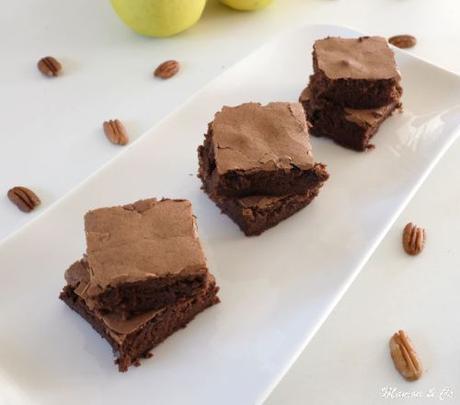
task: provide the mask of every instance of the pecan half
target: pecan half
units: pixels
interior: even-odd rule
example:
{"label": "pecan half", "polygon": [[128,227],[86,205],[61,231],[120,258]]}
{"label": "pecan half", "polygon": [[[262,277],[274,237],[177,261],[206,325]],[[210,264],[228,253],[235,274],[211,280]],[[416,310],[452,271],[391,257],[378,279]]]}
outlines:
{"label": "pecan half", "polygon": [[21,211],[26,212],[30,212],[41,203],[41,202],[37,195],[31,190],[25,187],[21,186],[16,186],[8,191],[7,195],[11,202],[13,202]]}
{"label": "pecan half", "polygon": [[105,134],[109,141],[114,144],[121,145],[126,145],[129,141],[129,139],[124,126],[120,120],[116,119],[115,120],[111,120],[103,122],[103,129]]}
{"label": "pecan half", "polygon": [[420,361],[411,341],[404,330],[400,330],[392,336],[389,343],[391,356],[393,360],[395,367],[398,371],[406,380],[411,381],[417,380],[422,376],[423,372],[422,366]]}
{"label": "pecan half", "polygon": [[54,57],[48,56],[39,60],[37,66],[40,72],[46,76],[51,77],[55,77],[59,75],[62,69],[62,66]]}
{"label": "pecan half", "polygon": [[168,79],[172,77],[177,74],[180,68],[180,65],[178,61],[173,60],[169,60],[164,62],[157,67],[154,72],[154,76],[164,79]]}
{"label": "pecan half", "polygon": [[402,241],[403,247],[406,253],[410,255],[417,255],[423,250],[425,243],[426,238],[426,234],[425,229],[417,226],[412,223],[408,223],[405,227],[403,231]]}
{"label": "pecan half", "polygon": [[388,39],[388,42],[397,47],[403,49],[414,47],[416,45],[417,41],[415,37],[411,35],[405,35],[407,34],[403,35],[399,35],[393,36]]}

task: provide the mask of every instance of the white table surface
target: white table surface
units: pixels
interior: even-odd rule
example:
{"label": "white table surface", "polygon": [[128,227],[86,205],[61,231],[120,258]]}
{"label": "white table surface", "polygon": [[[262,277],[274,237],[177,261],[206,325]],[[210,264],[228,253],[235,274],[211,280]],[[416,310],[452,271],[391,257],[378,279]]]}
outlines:
{"label": "white table surface", "polygon": [[[347,25],[367,33],[388,36],[406,32],[415,35],[419,42],[412,52],[452,71],[460,72],[460,3],[456,0],[279,0],[267,9],[256,13],[233,12],[210,0],[202,20],[191,30],[174,38],[158,40],[138,37],[122,26],[106,1],[82,0],[71,2],[59,0],[24,0],[15,2],[0,0],[0,48],[2,59],[0,70],[0,129],[2,144],[0,150],[0,239],[4,238],[31,220],[122,150],[108,143],[101,132],[101,121],[117,117],[125,121],[133,140],[178,106],[204,84],[254,49],[281,31],[309,23],[325,23]],[[456,313],[460,305],[460,265],[456,231],[460,229],[460,190],[456,178],[460,147],[457,142],[447,154],[401,217],[345,297],[268,400],[267,404],[364,404],[405,402],[423,404],[439,402],[443,388],[445,403],[460,403],[460,321]],[[392,367],[387,348],[388,339],[397,328],[406,329],[418,346],[427,373],[418,383],[406,383],[396,374],[389,380],[387,370]],[[427,226],[428,234],[427,248],[419,258],[410,258],[400,252],[400,230],[408,220]],[[44,205],[35,213],[27,215],[18,212],[4,196],[10,187],[19,184],[28,185],[39,193]],[[58,80],[45,80],[34,67],[39,58],[50,54],[63,61],[65,72]],[[154,79],[150,74],[157,64],[171,57],[183,62],[183,69],[177,77],[165,83]],[[389,398],[394,395],[411,393],[419,398],[405,399]],[[389,388],[386,398],[382,397],[382,390]]]}

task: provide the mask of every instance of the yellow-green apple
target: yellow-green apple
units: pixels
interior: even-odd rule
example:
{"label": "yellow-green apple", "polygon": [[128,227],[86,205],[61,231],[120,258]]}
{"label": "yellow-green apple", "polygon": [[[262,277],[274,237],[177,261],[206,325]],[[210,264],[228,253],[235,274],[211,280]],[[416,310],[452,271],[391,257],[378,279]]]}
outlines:
{"label": "yellow-green apple", "polygon": [[197,22],[201,16],[207,0],[111,0],[112,6],[122,21],[136,32],[142,35],[164,37],[176,34],[189,28]]}
{"label": "yellow-green apple", "polygon": [[267,6],[273,0],[220,0],[222,3],[228,6],[237,10],[249,11],[254,10],[260,9]]}

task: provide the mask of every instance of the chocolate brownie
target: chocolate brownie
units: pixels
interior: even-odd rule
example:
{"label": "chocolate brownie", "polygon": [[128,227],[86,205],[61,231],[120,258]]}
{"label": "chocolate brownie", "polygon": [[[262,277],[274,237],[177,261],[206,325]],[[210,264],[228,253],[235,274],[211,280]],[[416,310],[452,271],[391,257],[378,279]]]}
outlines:
{"label": "chocolate brownie", "polygon": [[371,147],[370,140],[377,131],[382,123],[392,114],[394,110],[400,108],[400,101],[395,101],[385,106],[373,109],[363,109],[359,110],[355,109],[345,108],[333,104],[329,102],[319,101],[311,97],[310,89],[307,87],[302,93],[299,100],[305,108],[307,119],[311,125],[310,130],[310,134],[320,137],[326,137],[330,138],[339,144],[348,148],[359,151],[363,151]]}
{"label": "chocolate brownie", "polygon": [[316,197],[323,183],[327,180],[329,176],[324,165],[315,163],[311,170],[312,176],[316,180],[311,182],[307,191],[301,194],[292,193],[281,196],[259,195],[255,195],[243,197],[230,197],[219,194],[215,187],[215,183],[211,180],[212,172],[212,162],[204,145],[199,148],[200,176],[202,180],[204,190],[219,208],[233,220],[247,236],[255,236],[276,225],[283,220],[287,218],[306,206]]}
{"label": "chocolate brownie", "polygon": [[282,196],[265,196],[261,195],[238,198],[215,195],[210,195],[210,197],[221,210],[225,214],[229,216],[239,227],[243,231],[246,236],[256,236],[275,226],[285,219],[291,216],[309,204],[318,194],[321,186],[317,186],[302,194],[293,194]]}
{"label": "chocolate brownie", "polygon": [[84,259],[90,268],[89,279],[81,295],[90,309],[96,309],[105,312],[117,312],[128,318],[138,313],[157,309],[173,303],[182,298],[192,297],[202,289],[207,276],[207,263],[198,237],[195,220],[190,202],[186,200],[149,199],[139,201],[129,205],[98,209],[88,212],[85,216],[85,226],[87,245],[87,252]]}
{"label": "chocolate brownie", "polygon": [[316,41],[313,48],[313,62],[314,74],[310,80],[311,89],[316,98],[322,98],[341,106],[358,109],[367,109],[385,106],[393,103],[400,98],[402,91],[400,84],[400,75],[397,69],[393,52],[389,47],[385,38],[373,36],[348,39],[332,37]]}
{"label": "chocolate brownie", "polygon": [[177,330],[184,327],[199,313],[208,307],[220,302],[216,295],[218,289],[211,274],[207,276],[203,285],[192,298],[182,299],[173,304],[169,305],[158,310],[151,310],[130,319],[125,319],[118,314],[103,314],[98,310],[90,308],[80,294],[86,289],[90,276],[90,270],[85,263],[78,262],[67,271],[66,276],[68,283],[60,294],[60,298],[72,309],[81,315],[104,338],[109,342],[117,356],[118,371],[126,371],[130,365],[138,365],[141,358],[150,357],[150,350],[160,343]]}
{"label": "chocolate brownie", "polygon": [[208,156],[208,167],[207,180],[220,196],[241,197],[260,194],[267,195],[282,195],[294,193],[305,193],[319,182],[314,169],[314,165],[306,120],[302,107],[299,103],[290,103],[276,102],[263,106],[257,103],[248,103],[233,107],[225,107],[215,115],[215,119],[209,126],[202,149]]}

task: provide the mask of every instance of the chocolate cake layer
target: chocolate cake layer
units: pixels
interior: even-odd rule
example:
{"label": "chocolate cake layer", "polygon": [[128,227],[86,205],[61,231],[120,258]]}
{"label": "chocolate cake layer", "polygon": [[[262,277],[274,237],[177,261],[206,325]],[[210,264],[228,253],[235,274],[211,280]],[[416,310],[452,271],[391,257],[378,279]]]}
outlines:
{"label": "chocolate cake layer", "polygon": [[314,163],[309,140],[307,124],[300,103],[285,103],[277,102],[263,106],[257,103],[248,103],[233,107],[225,107],[215,115],[214,121],[209,124],[208,132],[205,136],[204,148],[208,156],[207,181],[212,183],[217,193],[231,197],[242,197],[255,194],[274,195],[283,195],[287,193],[304,193],[317,181],[313,169]]}
{"label": "chocolate cake layer", "polygon": [[64,287],[60,297],[69,307],[78,313],[104,338],[110,343],[116,356],[119,371],[126,371],[132,364],[137,365],[140,359],[150,356],[149,352],[156,346],[177,330],[184,327],[199,313],[208,307],[219,302],[217,295],[218,289],[212,276],[208,276],[204,285],[193,298],[180,300],[159,310],[152,310],[127,320],[123,318],[118,314],[104,314],[97,310],[91,309],[76,291],[80,287],[86,283],[86,279],[82,278],[81,269],[75,270],[74,267],[71,283]]}
{"label": "chocolate cake layer", "polygon": [[87,284],[76,291],[85,301],[89,308],[109,313],[116,312],[127,318],[146,311],[160,308],[173,303],[179,299],[192,297],[202,288],[207,276],[207,263],[198,236],[190,201],[183,200],[162,200],[151,199],[139,201],[129,205],[98,209],[88,212],[85,217],[85,227],[87,243],[87,254],[83,260],[74,264],[73,267],[89,267]]}
{"label": "chocolate cake layer", "polygon": [[336,105],[357,109],[367,109],[385,106],[400,100],[402,92],[400,85],[400,75],[397,69],[393,51],[389,47],[385,38],[379,37],[364,37],[347,39],[336,37],[329,37],[324,39],[316,41],[313,48],[313,63],[314,73],[310,81],[310,87],[316,98],[322,98]]}

